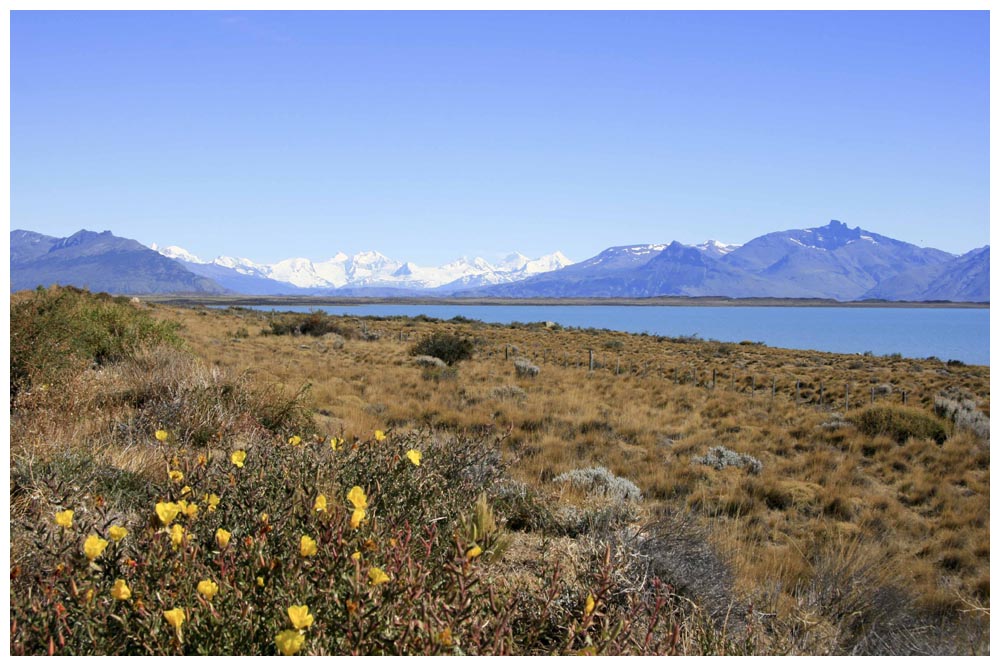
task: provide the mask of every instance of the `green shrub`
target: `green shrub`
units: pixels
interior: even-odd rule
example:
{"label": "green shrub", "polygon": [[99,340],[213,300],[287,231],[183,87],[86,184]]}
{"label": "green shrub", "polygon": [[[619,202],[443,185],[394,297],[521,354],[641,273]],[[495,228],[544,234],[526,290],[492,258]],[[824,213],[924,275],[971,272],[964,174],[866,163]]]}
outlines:
{"label": "green shrub", "polygon": [[455,334],[438,331],[418,342],[409,350],[412,356],[424,355],[437,357],[449,365],[454,365],[460,361],[471,358],[475,346],[471,339]]}
{"label": "green shrub", "polygon": [[871,437],[885,435],[890,437],[900,444],[905,443],[909,438],[930,439],[941,445],[948,436],[942,421],[929,414],[917,409],[895,406],[873,406],[854,414],[851,419],[861,432]]}
{"label": "green shrub", "polygon": [[156,320],[125,297],[113,297],[104,293],[92,294],[88,291],[71,287],[54,287],[15,294],[11,298],[10,360],[11,396],[36,385],[49,384],[57,381],[67,373],[78,372],[90,365],[103,365],[133,359],[140,351],[163,345],[181,347],[181,342],[176,333],[177,325]]}
{"label": "green shrub", "polygon": [[334,333],[349,339],[355,339],[359,337],[359,333],[351,327],[346,326],[336,318],[326,314],[318,310],[316,310],[304,315],[288,314],[276,315],[269,323],[270,329],[269,333],[273,335],[308,335],[314,337],[320,337],[329,333]]}
{"label": "green shrub", "polygon": [[[498,557],[506,540],[487,505],[488,490],[504,469],[496,441],[487,436],[442,439],[430,433],[385,437],[377,432],[374,438],[333,444],[325,438],[274,438],[197,456],[168,441],[160,443],[164,464],[136,489],[126,511],[113,496],[100,497],[75,491],[76,476],[93,467],[84,459],[44,470],[41,482],[60,492],[23,498],[24,511],[11,525],[16,540],[10,573],[11,654],[276,654],[287,635],[302,641],[296,650],[305,654],[488,654],[663,653],[678,647],[678,634],[667,621],[675,617],[675,602],[657,581],[641,593],[616,588],[621,564],[608,557],[571,582],[561,579],[555,567],[543,572],[536,587],[508,584],[503,576],[484,576],[491,553]],[[310,621],[294,625],[292,606],[307,606]],[[88,550],[87,542],[100,540],[104,546]],[[473,527],[478,544],[463,536]],[[218,529],[230,533],[220,543]]]}

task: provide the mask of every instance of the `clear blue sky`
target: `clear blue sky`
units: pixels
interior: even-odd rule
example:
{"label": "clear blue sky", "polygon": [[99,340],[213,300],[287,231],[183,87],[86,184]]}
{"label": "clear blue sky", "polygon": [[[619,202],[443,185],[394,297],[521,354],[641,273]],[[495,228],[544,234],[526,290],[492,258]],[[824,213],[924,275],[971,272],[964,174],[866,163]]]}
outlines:
{"label": "clear blue sky", "polygon": [[84,227],[150,242],[179,245],[207,258],[226,253],[268,262],[298,255],[314,259],[369,249],[428,266],[472,254],[492,259],[512,249],[534,256],[559,249],[579,261],[613,245],[652,242],[746,241],[768,231],[824,225],[832,218],[899,239],[960,253],[989,242],[989,21],[987,12],[338,13],[254,12],[13,12],[11,20],[11,225],[62,237]]}

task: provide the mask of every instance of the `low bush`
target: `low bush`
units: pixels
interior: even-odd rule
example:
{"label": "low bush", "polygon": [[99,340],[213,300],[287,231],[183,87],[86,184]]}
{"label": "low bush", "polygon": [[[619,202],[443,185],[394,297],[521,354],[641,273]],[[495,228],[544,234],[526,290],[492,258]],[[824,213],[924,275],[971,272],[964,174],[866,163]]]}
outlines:
{"label": "low bush", "polygon": [[970,398],[941,394],[934,398],[934,409],[936,414],[953,422],[956,428],[968,430],[972,432],[981,439],[989,440],[990,436],[989,427],[989,418],[979,410],[974,400]]}
{"label": "low bush", "polygon": [[558,484],[567,483],[572,486],[585,491],[602,495],[615,500],[638,502],[642,499],[641,491],[632,481],[615,475],[604,467],[593,467],[595,468],[575,469],[561,474],[552,479],[553,483]]}
{"label": "low bush", "polygon": [[760,460],[747,454],[742,454],[731,450],[723,446],[716,446],[709,449],[706,455],[692,458],[692,463],[710,466],[718,470],[722,470],[726,467],[734,467],[743,468],[752,474],[759,474],[762,470],[763,466]]}
{"label": "low bush", "polygon": [[93,294],[88,291],[71,287],[53,287],[14,294],[10,300],[10,390],[12,396],[31,387],[54,383],[89,366],[99,366],[133,358],[142,351],[163,345],[181,347],[176,325],[157,321],[141,306],[124,297],[113,297],[105,293]]}
{"label": "low bush", "polygon": [[619,563],[606,559],[571,582],[562,580],[556,568],[543,573],[539,587],[516,586],[484,575],[491,556],[499,557],[508,541],[492,514],[486,490],[504,469],[492,438],[441,439],[429,432],[394,438],[377,432],[373,438],[351,443],[321,438],[272,439],[243,450],[232,444],[219,453],[193,455],[166,439],[161,443],[164,466],[134,497],[140,505],[126,511],[110,497],[75,494],[70,469],[50,470],[46,483],[54,493],[25,500],[24,515],[11,526],[25,547],[14,551],[11,573],[11,654],[20,654],[404,654],[492,654],[661,653],[678,649],[678,637],[667,621],[676,610],[666,588],[654,582],[651,588],[622,599],[608,581],[620,580]]}
{"label": "low bush", "polygon": [[436,368],[434,367],[443,368],[447,366],[447,365],[444,361],[437,357],[425,355],[419,355],[414,357],[414,363],[418,366],[423,367]]}
{"label": "low bush", "polygon": [[941,421],[933,416],[918,409],[887,405],[867,408],[853,415],[851,420],[862,433],[871,437],[885,434],[901,444],[912,438],[932,440],[941,445],[947,437],[947,433]]}
{"label": "low bush", "polygon": [[519,358],[514,360],[514,365],[516,376],[521,378],[530,377],[534,377],[538,375],[540,371],[538,366],[533,364],[526,359]]}
{"label": "low bush", "polygon": [[471,358],[474,350],[474,345],[471,339],[455,334],[438,331],[416,343],[410,350],[411,356],[432,356],[440,359],[450,366],[464,360]]}
{"label": "low bush", "polygon": [[333,333],[348,339],[356,339],[363,336],[357,330],[344,324],[341,320],[317,310],[304,315],[293,314],[289,313],[275,316],[269,323],[271,335],[308,335],[314,337],[320,337]]}

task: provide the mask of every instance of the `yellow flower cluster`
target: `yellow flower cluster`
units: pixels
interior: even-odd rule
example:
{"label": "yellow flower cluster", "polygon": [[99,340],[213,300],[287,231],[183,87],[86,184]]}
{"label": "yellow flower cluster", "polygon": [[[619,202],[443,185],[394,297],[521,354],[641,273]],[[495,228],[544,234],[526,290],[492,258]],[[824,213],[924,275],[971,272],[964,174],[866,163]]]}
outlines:
{"label": "yellow flower cluster", "polygon": [[370,584],[377,586],[389,582],[390,578],[381,568],[373,567],[369,571],[368,576]]}
{"label": "yellow flower cluster", "polygon": [[355,507],[350,521],[352,529],[357,529],[366,516],[367,498],[362,488],[358,486],[354,486],[349,492],[346,499]]}
{"label": "yellow flower cluster", "polygon": [[283,655],[288,656],[296,654],[304,645],[306,629],[313,625],[314,619],[310,613],[307,605],[287,607],[287,612],[290,622],[294,628],[283,630],[275,636],[275,642],[278,649]]}
{"label": "yellow flower cluster", "polygon": [[197,589],[198,593],[205,597],[207,601],[211,602],[214,597],[218,593],[219,589],[218,585],[213,580],[205,579],[198,582]]}
{"label": "yellow flower cluster", "polygon": [[95,534],[91,534],[84,542],[83,550],[88,560],[93,561],[103,553],[109,542]]}
{"label": "yellow flower cluster", "polygon": [[170,525],[181,511],[181,507],[177,503],[171,502],[160,502],[155,505],[155,511],[161,523],[165,526]]}
{"label": "yellow flower cluster", "polygon": [[124,601],[131,598],[131,591],[124,579],[117,579],[111,589],[111,594],[112,598],[118,601]]}
{"label": "yellow flower cluster", "polygon": [[64,510],[55,514],[55,521],[57,525],[66,529],[71,528],[74,514],[74,510]]}

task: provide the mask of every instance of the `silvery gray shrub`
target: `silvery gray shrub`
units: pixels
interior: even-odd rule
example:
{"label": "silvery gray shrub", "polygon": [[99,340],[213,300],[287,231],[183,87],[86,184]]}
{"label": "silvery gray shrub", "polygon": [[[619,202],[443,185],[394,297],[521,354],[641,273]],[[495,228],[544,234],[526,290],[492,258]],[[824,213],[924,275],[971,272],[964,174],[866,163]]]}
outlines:
{"label": "silvery gray shrub", "polygon": [[759,474],[762,470],[763,466],[760,460],[747,454],[738,453],[723,446],[715,446],[710,449],[705,456],[692,458],[692,463],[707,465],[719,470],[729,466],[744,468],[752,474]]}
{"label": "silvery gray shrub", "polygon": [[610,498],[637,502],[641,501],[641,492],[637,485],[630,480],[615,475],[603,467],[595,467],[583,469],[575,469],[557,476],[553,479],[553,483],[569,483],[575,487],[594,492],[600,493]]}

